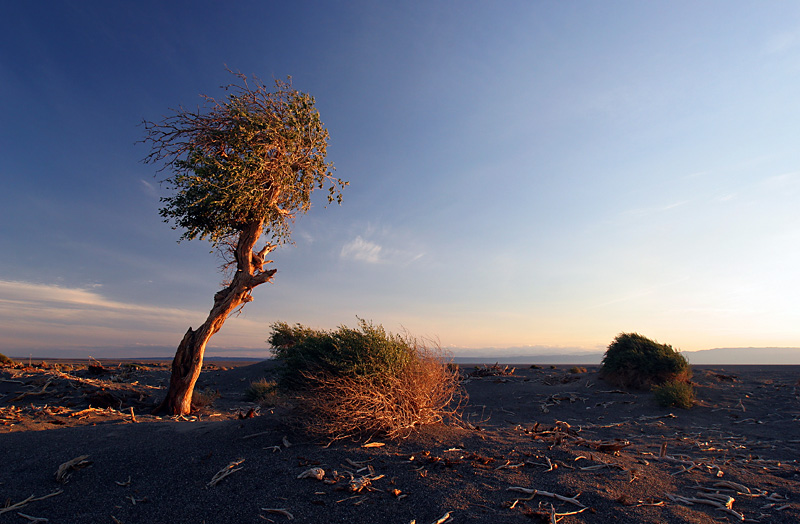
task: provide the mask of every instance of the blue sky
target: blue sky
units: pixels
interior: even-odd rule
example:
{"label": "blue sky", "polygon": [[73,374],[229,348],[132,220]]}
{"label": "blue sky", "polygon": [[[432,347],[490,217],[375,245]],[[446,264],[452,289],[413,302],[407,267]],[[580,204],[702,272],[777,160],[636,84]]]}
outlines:
{"label": "blue sky", "polygon": [[201,93],[218,97],[231,78],[225,66],[268,81],[292,75],[295,87],[312,95],[331,136],[329,154],[338,176],[350,182],[342,206],[325,207],[323,199],[295,224],[294,243],[275,252],[276,282],[256,289],[255,299],[212,340],[208,354],[266,354],[269,323],[279,320],[329,328],[367,318],[390,329],[435,338],[449,348],[604,348],[618,332],[635,331],[686,350],[731,346],[800,346],[800,32],[800,4],[736,2],[130,2],[10,2],[0,23],[1,160],[0,352],[19,355],[106,356],[168,354],[188,328],[203,322],[222,279],[209,243],[185,242],[158,216],[159,196],[166,195],[153,166],[143,164],[142,120],[159,120],[175,107],[198,105]]}

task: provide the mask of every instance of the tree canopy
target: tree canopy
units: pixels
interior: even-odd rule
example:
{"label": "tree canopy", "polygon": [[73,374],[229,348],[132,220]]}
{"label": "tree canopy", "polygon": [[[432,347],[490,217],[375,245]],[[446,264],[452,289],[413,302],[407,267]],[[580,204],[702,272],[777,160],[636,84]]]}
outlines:
{"label": "tree canopy", "polygon": [[162,162],[173,173],[164,181],[175,194],[162,198],[161,217],[183,231],[181,240],[206,239],[216,245],[223,241],[230,240],[255,223],[261,223],[272,244],[282,244],[290,239],[292,221],[298,213],[304,213],[309,209],[312,190],[328,188],[328,202],[341,201],[341,190],[347,183],[333,176],[331,163],[326,162],[328,132],[321,121],[313,97],[292,88],[291,79],[275,81],[276,89],[271,92],[261,80],[236,73],[241,83],[226,86],[227,97],[220,101],[204,95],[205,104],[194,111],[179,109],[159,123],[145,122],[146,136],[144,141],[152,144],[152,150],[144,162]]}
{"label": "tree canopy", "polygon": [[[272,92],[259,80],[236,74],[241,83],[226,86],[228,96],[221,101],[205,96],[205,105],[192,112],[181,108],[159,123],[145,122],[145,141],[153,147],[144,162],[164,163],[162,169],[172,173],[164,180],[174,193],[162,199],[161,217],[183,231],[181,239],[207,239],[219,248],[226,261],[225,269],[236,268],[223,288],[214,295],[214,304],[205,322],[197,330],[189,328],[176,351],[167,395],[155,411],[182,414],[190,413],[193,388],[199,376],[206,344],[231,314],[252,300],[251,292],[256,287],[273,279],[276,269],[265,269],[265,256],[277,246],[290,240],[292,222],[298,213],[305,213],[311,205],[311,194],[316,189],[328,188],[328,202],[341,199],[341,191],[347,183],[332,175],[332,165],[326,162],[328,133],[320,119],[313,97],[292,89],[290,81],[276,81]],[[269,237],[261,249],[254,247],[262,236]]]}

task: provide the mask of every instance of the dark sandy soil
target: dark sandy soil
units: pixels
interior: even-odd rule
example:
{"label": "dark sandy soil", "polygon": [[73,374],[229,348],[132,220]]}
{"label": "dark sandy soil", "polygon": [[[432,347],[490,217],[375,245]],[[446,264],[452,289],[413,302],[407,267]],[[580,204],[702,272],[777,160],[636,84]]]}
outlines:
{"label": "dark sandy soil", "polygon": [[[268,407],[245,402],[243,393],[251,381],[274,374],[274,362],[233,367],[219,362],[206,367],[198,385],[215,401],[195,415],[181,420],[147,414],[164,391],[169,369],[164,363],[105,363],[93,373],[83,364],[67,364],[0,369],[0,524],[33,522],[78,523],[261,523],[265,522],[358,523],[510,522],[623,523],[800,522],[800,366],[694,367],[698,404],[689,411],[657,407],[649,392],[624,392],[598,380],[595,367],[584,373],[569,373],[569,367],[535,369],[525,366],[508,375],[470,376],[474,368],[462,365],[469,402],[464,409],[465,427],[428,427],[416,436],[399,442],[337,442],[330,445],[313,441],[288,423],[291,405]],[[64,480],[56,480],[60,465],[85,456]],[[313,467],[324,471],[322,479],[298,477]],[[227,470],[230,474],[212,485],[216,473]],[[254,417],[242,419],[253,408]]]}

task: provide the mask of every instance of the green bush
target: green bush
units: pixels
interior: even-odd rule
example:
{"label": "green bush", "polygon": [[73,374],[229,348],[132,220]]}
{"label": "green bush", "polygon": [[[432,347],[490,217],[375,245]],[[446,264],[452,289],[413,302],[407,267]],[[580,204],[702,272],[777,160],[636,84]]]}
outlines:
{"label": "green bush", "polygon": [[316,374],[327,373],[337,376],[367,376],[393,374],[407,366],[414,357],[407,340],[400,336],[387,333],[381,325],[376,326],[359,318],[359,328],[355,329],[342,326],[333,331],[315,330],[298,324],[291,326],[284,322],[279,322],[272,325],[272,332],[268,340],[277,359],[283,362],[282,385],[294,389],[302,389],[308,385],[308,377]]}
{"label": "green bush", "polygon": [[10,366],[15,364],[15,363],[12,359],[1,353],[0,354],[0,366]]}
{"label": "green bush", "polygon": [[390,438],[405,438],[421,426],[456,419],[464,395],[459,382],[459,370],[444,360],[438,347],[429,348],[412,338],[388,333],[381,327],[359,319],[359,327],[354,329],[342,326],[332,331],[313,330],[298,324],[291,326],[282,322],[273,324],[269,340],[276,358],[284,363],[280,387],[290,390],[297,403],[303,427],[312,435],[336,439],[380,435]]}
{"label": "green bush", "polygon": [[574,374],[578,374],[587,373],[587,368],[579,366],[574,366],[570,368],[569,373]]}
{"label": "green bush", "polygon": [[691,376],[691,370],[687,360],[669,345],[661,344],[636,333],[622,333],[615,338],[608,348],[603,358],[599,374],[602,379],[619,386],[640,389],[645,389],[668,382],[687,382]]}
{"label": "green bush", "polygon": [[653,390],[656,402],[663,407],[676,407],[684,409],[689,409],[693,406],[695,397],[693,386],[689,383],[684,381],[668,381],[654,387]]}

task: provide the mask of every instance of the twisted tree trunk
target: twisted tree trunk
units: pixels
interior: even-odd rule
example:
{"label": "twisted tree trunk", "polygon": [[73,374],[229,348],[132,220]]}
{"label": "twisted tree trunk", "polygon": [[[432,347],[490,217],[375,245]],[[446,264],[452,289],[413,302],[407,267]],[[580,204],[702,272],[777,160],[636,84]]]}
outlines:
{"label": "twisted tree trunk", "polygon": [[196,330],[189,328],[179,345],[172,363],[170,383],[165,398],[153,412],[154,414],[185,415],[192,411],[192,394],[202,368],[204,354],[206,346],[211,337],[219,331],[227,318],[235,311],[246,303],[253,300],[251,294],[253,288],[271,280],[276,270],[263,271],[264,256],[275,247],[268,244],[259,252],[253,250],[263,230],[263,223],[255,222],[246,226],[239,235],[234,253],[237,269],[229,286],[216,293],[214,297],[214,304],[205,322]]}

